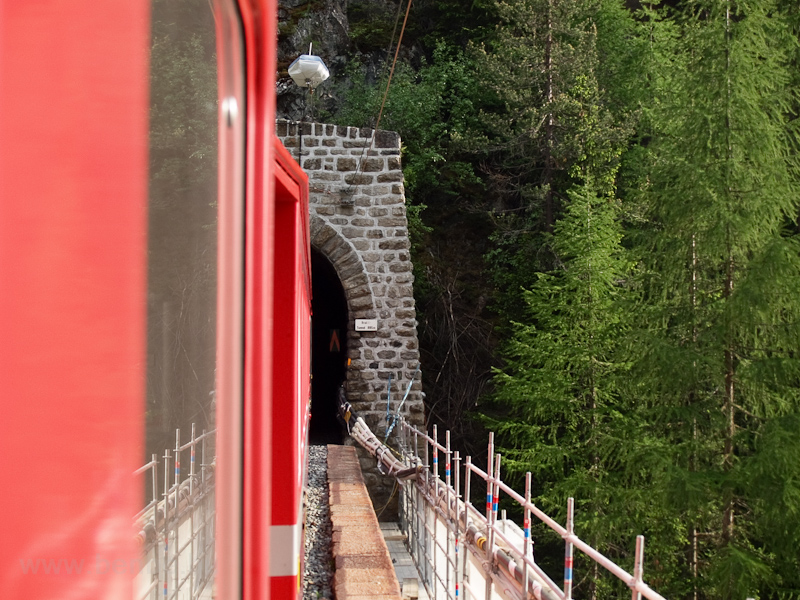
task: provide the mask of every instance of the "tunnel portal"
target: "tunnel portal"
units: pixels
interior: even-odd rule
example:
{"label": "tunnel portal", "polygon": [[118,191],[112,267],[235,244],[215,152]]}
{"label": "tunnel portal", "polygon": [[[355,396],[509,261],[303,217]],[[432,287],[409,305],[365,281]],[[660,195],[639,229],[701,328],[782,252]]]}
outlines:
{"label": "tunnel portal", "polygon": [[346,297],[338,276],[333,266],[321,253],[312,248],[312,391],[311,418],[309,438],[312,444],[342,444],[344,435],[340,421],[337,417],[337,393],[346,376],[346,343],[348,318]]}
{"label": "tunnel portal", "polygon": [[[401,162],[401,141],[397,133],[319,123],[278,121],[275,128],[279,138],[308,175],[310,242],[312,250],[312,418],[309,435],[310,442],[355,444],[335,415],[339,385],[346,380],[346,397],[355,412],[380,439],[385,440],[390,429],[388,411],[394,420],[400,414],[417,427],[424,426],[424,399],[418,370],[420,359],[408,228]],[[358,449],[365,479],[374,503],[391,514],[396,507],[395,480],[383,476],[369,453]],[[392,427],[388,444],[398,447],[400,427]]]}

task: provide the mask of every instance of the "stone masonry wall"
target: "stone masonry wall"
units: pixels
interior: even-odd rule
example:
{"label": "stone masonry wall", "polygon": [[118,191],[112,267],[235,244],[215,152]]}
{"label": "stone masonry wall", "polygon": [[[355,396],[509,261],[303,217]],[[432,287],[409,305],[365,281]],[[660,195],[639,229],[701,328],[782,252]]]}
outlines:
{"label": "stone masonry wall", "polygon": [[[392,376],[392,412],[396,409],[412,379],[411,390],[401,412],[415,425],[424,425],[423,396],[418,369],[419,349],[403,180],[400,161],[400,139],[397,133],[374,130],[315,123],[277,122],[277,134],[287,149],[296,157],[310,179],[311,245],[332,263],[344,288],[348,306],[347,355],[352,361],[347,374],[347,396],[353,407],[381,440],[386,432],[386,395],[388,380]],[[374,459],[357,446],[365,480],[376,508],[380,509],[388,502],[387,515],[396,510],[396,498],[390,502],[394,481],[379,474]],[[377,331],[354,331],[355,319],[378,319]],[[396,442],[397,427],[390,436]],[[355,445],[351,438],[346,444]]]}

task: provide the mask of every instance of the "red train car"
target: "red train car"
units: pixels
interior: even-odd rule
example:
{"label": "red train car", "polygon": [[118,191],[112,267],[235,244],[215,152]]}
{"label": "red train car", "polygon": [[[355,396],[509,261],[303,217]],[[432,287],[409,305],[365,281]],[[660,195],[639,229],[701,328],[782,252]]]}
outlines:
{"label": "red train car", "polygon": [[4,518],[0,548],[0,597],[12,599],[297,598],[302,570],[302,498],[310,390],[310,273],[307,178],[274,137],[276,0],[35,0],[0,0],[0,457],[0,509]]}

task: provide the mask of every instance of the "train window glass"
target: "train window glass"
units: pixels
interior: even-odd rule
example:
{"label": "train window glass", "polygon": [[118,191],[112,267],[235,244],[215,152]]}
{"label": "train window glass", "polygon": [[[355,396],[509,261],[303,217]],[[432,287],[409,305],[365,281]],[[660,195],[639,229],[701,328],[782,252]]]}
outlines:
{"label": "train window glass", "polygon": [[[220,164],[231,169],[230,158],[226,158],[224,122],[231,123],[230,105],[237,101],[222,95],[217,35],[219,30],[213,10],[223,3],[206,0],[152,0],[150,103],[147,334],[147,366],[144,465],[138,472],[143,481],[142,511],[136,516],[142,550],[142,567],[134,584],[134,598],[212,598],[218,556],[216,495],[219,412],[218,402],[219,336],[239,337],[242,332],[218,326],[219,291],[227,284],[226,267],[219,268],[218,240],[232,196],[220,184]],[[232,160],[241,162],[241,151],[236,151]],[[227,346],[237,346],[237,340],[228,340]]]}

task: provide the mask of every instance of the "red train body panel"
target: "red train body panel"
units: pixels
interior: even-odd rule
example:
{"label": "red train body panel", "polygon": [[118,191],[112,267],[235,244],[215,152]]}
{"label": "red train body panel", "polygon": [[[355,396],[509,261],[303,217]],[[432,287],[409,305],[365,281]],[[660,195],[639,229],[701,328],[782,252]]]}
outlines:
{"label": "red train body panel", "polygon": [[[0,0],[0,387],[3,408],[0,423],[0,506],[5,522],[0,553],[0,596],[7,599],[164,597],[155,568],[159,563],[168,597],[298,598],[302,562],[302,503],[310,397],[310,273],[307,178],[274,137],[276,0],[215,0],[213,22],[216,28],[215,73],[217,80],[215,174],[201,173],[217,191],[214,201],[197,201],[201,211],[212,211],[215,231],[214,308],[207,320],[213,355],[213,395],[201,401],[215,435],[215,457],[205,464],[214,487],[214,517],[202,525],[216,552],[205,592],[188,592],[197,578],[184,576],[182,560],[169,545],[189,546],[194,561],[197,527],[192,520],[190,538],[182,531],[180,493],[189,484],[186,426],[177,445],[174,506],[170,508],[171,472],[151,485],[142,467],[146,447],[172,423],[171,408],[152,408],[157,386],[179,387],[178,376],[163,372],[167,360],[152,349],[156,338],[172,353],[166,334],[185,308],[168,299],[152,304],[159,271],[151,265],[155,223],[153,157],[165,150],[154,147],[151,66],[152,10],[149,2],[100,2],[85,0]],[[175,531],[156,538],[148,556],[137,543],[134,514],[168,528],[170,510],[174,511]],[[200,346],[194,325],[186,328],[181,343]],[[166,315],[159,331],[152,326],[155,314]],[[141,498],[157,497],[147,514]],[[140,582],[154,581],[144,593]]]}

